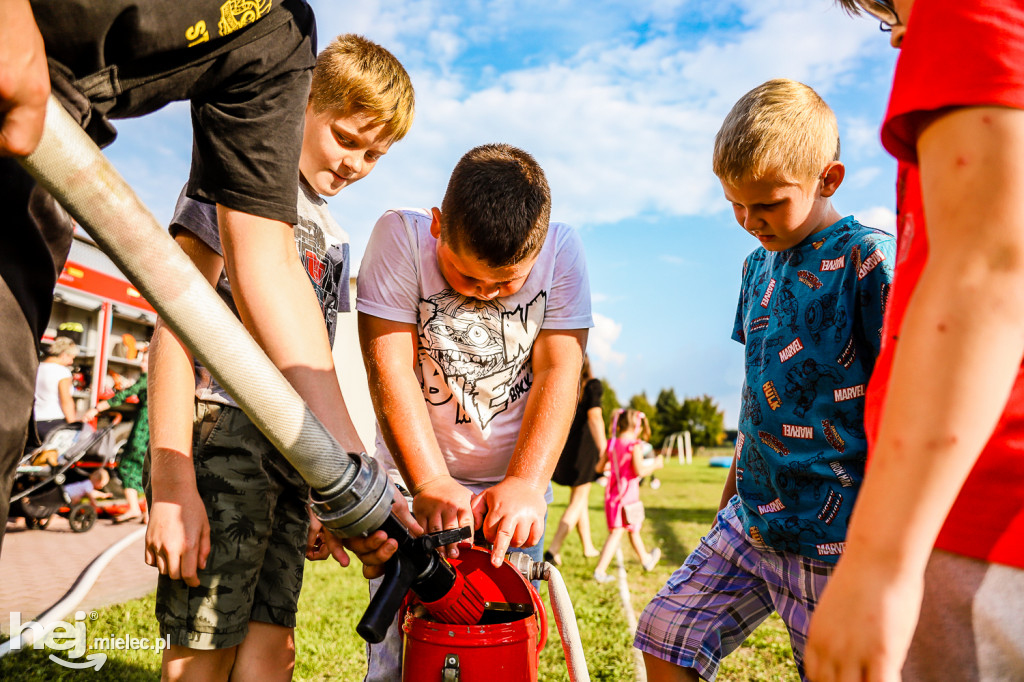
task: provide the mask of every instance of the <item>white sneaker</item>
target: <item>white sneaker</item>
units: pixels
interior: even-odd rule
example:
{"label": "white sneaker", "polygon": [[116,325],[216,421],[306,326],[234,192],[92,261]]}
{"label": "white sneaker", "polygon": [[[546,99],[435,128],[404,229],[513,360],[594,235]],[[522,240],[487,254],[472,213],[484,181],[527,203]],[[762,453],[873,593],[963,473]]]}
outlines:
{"label": "white sneaker", "polygon": [[612,581],[616,578],[605,573],[600,573],[595,570],[593,576],[596,582],[601,583],[607,583]]}
{"label": "white sneaker", "polygon": [[661,556],[661,552],[660,548],[656,547],[649,553],[648,561],[642,564],[645,571],[651,571],[657,564]]}

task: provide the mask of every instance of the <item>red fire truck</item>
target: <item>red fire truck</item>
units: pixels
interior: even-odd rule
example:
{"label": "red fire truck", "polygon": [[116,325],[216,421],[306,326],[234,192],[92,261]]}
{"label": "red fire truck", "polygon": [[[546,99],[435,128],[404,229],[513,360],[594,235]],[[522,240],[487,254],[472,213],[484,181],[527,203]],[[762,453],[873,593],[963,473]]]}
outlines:
{"label": "red fire truck", "polygon": [[50,320],[43,337],[43,345],[49,344],[56,336],[67,336],[79,343],[80,351],[73,372],[73,394],[79,414],[112,395],[114,391],[131,385],[141,374],[141,363],[136,349],[151,339],[157,313],[80,228],[76,233],[67,262],[57,282]]}

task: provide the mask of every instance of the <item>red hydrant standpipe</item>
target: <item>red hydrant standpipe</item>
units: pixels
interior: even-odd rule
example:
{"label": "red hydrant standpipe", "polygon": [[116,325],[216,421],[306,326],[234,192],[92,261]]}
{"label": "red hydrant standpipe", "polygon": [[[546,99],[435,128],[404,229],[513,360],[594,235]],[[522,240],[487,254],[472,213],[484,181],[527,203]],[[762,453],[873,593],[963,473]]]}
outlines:
{"label": "red hydrant standpipe", "polygon": [[[402,682],[434,682],[438,680],[500,680],[504,682],[537,682],[539,655],[547,639],[546,611],[531,583],[507,561],[496,569],[490,562],[490,551],[463,543],[459,548],[459,558],[450,560],[463,586],[462,597],[426,604],[414,599],[401,621],[405,636]],[[469,602],[469,595],[480,600],[483,611],[479,623],[467,624],[447,619],[453,613],[460,619],[459,606]],[[451,606],[444,609],[437,608],[441,602],[451,602]],[[418,605],[425,607],[429,615],[418,609]]]}
{"label": "red hydrant standpipe", "polygon": [[475,586],[467,581],[459,568],[455,567],[455,583],[446,595],[439,600],[422,604],[427,611],[440,623],[471,625],[479,624],[485,612],[485,603],[483,597]]}

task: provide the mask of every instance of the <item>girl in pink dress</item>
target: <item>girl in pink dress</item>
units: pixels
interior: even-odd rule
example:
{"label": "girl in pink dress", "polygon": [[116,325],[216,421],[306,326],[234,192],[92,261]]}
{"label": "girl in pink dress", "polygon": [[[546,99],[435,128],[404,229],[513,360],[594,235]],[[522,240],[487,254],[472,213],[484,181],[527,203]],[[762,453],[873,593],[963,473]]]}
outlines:
{"label": "girl in pink dress", "polygon": [[652,460],[644,460],[642,443],[650,436],[650,428],[644,413],[631,408],[621,411],[616,422],[616,435],[608,441],[605,451],[597,465],[597,471],[608,470],[608,482],[605,492],[605,509],[607,522],[610,533],[602,549],[593,577],[599,582],[607,582],[613,579],[605,573],[618,546],[624,531],[628,530],[631,543],[645,571],[651,570],[659,560],[661,552],[658,547],[647,553],[640,534],[640,530],[644,516],[639,490],[639,479],[664,466],[664,460],[661,454]]}

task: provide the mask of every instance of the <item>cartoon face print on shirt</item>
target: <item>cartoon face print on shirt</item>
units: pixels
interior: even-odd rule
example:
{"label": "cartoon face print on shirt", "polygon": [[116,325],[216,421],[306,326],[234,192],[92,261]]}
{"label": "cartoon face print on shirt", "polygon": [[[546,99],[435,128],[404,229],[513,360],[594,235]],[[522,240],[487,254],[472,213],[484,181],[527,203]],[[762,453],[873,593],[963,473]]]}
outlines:
{"label": "cartoon face print on shirt", "polygon": [[432,404],[442,404],[450,398],[445,393],[455,397],[458,404],[456,423],[474,422],[483,430],[492,419],[525,393],[532,382],[532,370],[529,363],[533,344],[540,330],[546,307],[546,292],[541,292],[527,305],[508,310],[501,299],[485,301],[464,296],[449,288],[420,302],[419,315],[421,359],[425,395]]}

